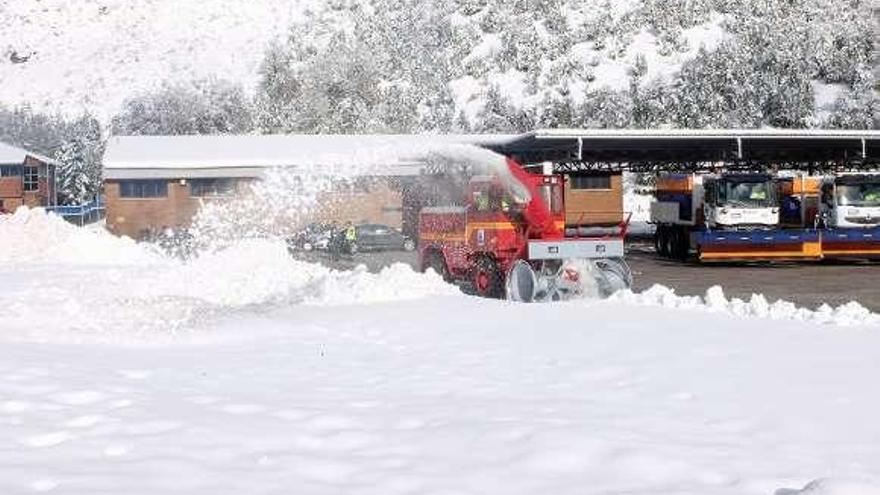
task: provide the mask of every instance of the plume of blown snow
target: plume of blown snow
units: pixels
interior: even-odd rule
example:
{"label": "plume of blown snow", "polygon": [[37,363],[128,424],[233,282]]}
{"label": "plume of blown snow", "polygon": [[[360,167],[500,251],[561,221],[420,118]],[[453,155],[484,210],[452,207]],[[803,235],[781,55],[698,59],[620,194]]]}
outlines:
{"label": "plume of blown snow", "polygon": [[422,152],[423,159],[429,163],[443,165],[448,173],[459,173],[463,171],[470,174],[481,175],[490,175],[499,179],[509,193],[520,203],[527,203],[531,198],[528,188],[513,175],[507,165],[508,160],[505,156],[475,145],[436,145],[428,148]]}
{"label": "plume of blown snow", "polygon": [[60,217],[39,208],[19,207],[13,215],[0,215],[0,237],[4,245],[0,253],[0,264],[37,263],[64,263],[86,265],[149,263],[156,262],[160,257],[152,247],[137,243],[128,238],[114,236],[102,229],[84,229],[67,222]]}
{"label": "plume of blown snow", "polygon": [[246,192],[228,201],[204,203],[198,212],[190,230],[196,247],[203,251],[230,245],[237,240],[259,238],[283,238],[293,233],[315,218],[317,213],[331,213],[345,197],[334,195],[336,191],[350,189],[354,181],[362,177],[398,173],[403,170],[414,173],[427,167],[437,167],[461,181],[466,181],[470,175],[491,175],[498,178],[518,201],[527,202],[530,198],[527,187],[518,181],[509,170],[504,156],[474,145],[439,143],[388,136],[383,139],[369,140],[349,151],[319,152],[309,158],[312,164],[287,167],[277,167],[267,170],[261,180],[254,182]]}
{"label": "plume of blown snow", "polygon": [[643,292],[621,291],[611,296],[608,300],[632,304],[654,306],[678,309],[706,311],[729,314],[738,317],[753,317],[777,320],[792,320],[842,326],[860,326],[880,324],[880,315],[872,312],[857,302],[851,302],[835,307],[825,304],[815,310],[799,307],[791,302],[780,300],[770,303],[763,294],[753,294],[748,301],[737,298],[727,299],[721,286],[714,286],[708,289],[704,297],[694,296],[678,296],[673,289],[662,285],[655,285]]}
{"label": "plume of blown snow", "polygon": [[262,180],[255,182],[239,195],[227,201],[204,203],[197,213],[190,230],[197,248],[208,250],[232,244],[237,240],[260,238],[282,238],[303,225],[314,213],[318,207],[321,195],[348,178],[313,174],[278,167],[268,170]]}

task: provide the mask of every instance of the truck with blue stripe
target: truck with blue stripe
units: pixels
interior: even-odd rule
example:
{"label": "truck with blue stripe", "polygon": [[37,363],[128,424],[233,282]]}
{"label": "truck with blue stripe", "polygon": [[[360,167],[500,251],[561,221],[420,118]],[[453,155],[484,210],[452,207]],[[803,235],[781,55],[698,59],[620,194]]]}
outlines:
{"label": "truck with blue stripe", "polygon": [[652,223],[656,224],[655,245],[657,252],[663,256],[685,260],[695,251],[700,261],[754,261],[820,259],[821,255],[820,239],[816,229],[799,227],[785,228],[780,223],[780,200],[777,181],[772,175],[765,173],[731,173],[714,174],[664,174],[657,178],[655,200],[651,206],[650,216]]}
{"label": "truck with blue stripe", "polygon": [[781,190],[786,193],[783,219],[789,224],[816,228],[820,240],[822,257],[830,259],[850,258],[871,259],[880,258],[880,173],[844,173],[823,177],[811,177],[799,176],[780,180]]}

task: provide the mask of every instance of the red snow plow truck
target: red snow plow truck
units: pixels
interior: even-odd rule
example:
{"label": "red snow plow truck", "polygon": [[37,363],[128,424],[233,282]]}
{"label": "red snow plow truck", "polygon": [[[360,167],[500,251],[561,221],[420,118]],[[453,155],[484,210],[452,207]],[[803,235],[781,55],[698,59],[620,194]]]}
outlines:
{"label": "red snow plow truck", "polygon": [[628,222],[621,223],[617,228],[586,233],[579,227],[566,229],[565,217],[564,176],[531,174],[514,160],[507,158],[506,165],[485,175],[475,175],[466,181],[464,194],[453,204],[423,208],[420,213],[419,244],[420,263],[423,270],[432,269],[448,281],[469,285],[477,295],[526,302],[538,302],[564,300],[586,295],[605,296],[631,285],[633,276],[624,260],[624,239]]}

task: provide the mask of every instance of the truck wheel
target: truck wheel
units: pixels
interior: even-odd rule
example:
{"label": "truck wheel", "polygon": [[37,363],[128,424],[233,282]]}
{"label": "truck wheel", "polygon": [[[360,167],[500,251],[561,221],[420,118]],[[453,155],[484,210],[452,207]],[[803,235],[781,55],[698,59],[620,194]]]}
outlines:
{"label": "truck wheel", "polygon": [[680,260],[686,259],[689,248],[687,241],[685,230],[681,228],[675,228],[669,232],[670,241],[669,242],[670,257]]}
{"label": "truck wheel", "polygon": [[658,246],[657,253],[662,257],[669,257],[670,253],[670,239],[669,230],[666,226],[662,226],[658,228],[657,235],[657,240]]}
{"label": "truck wheel", "polygon": [[689,235],[686,229],[682,228],[676,229],[677,247],[675,255],[679,260],[686,261],[689,255],[690,249],[690,242]]}
{"label": "truck wheel", "polygon": [[473,283],[476,294],[482,297],[499,299],[504,295],[504,285],[502,276],[495,262],[489,258],[485,257],[481,257],[476,261],[473,271]]}
{"label": "truck wheel", "polygon": [[441,253],[435,251],[429,254],[423,268],[423,272],[429,269],[433,269],[434,272],[441,276],[444,281],[451,282],[452,278],[446,263]]}

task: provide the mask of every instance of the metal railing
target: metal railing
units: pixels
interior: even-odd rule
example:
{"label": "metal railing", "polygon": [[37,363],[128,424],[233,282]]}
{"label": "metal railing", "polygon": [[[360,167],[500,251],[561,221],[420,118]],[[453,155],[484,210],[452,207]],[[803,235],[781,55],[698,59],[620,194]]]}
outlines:
{"label": "metal railing", "polygon": [[104,203],[100,198],[96,199],[88,203],[77,205],[56,206],[46,207],[46,211],[50,212],[62,217],[69,222],[82,226],[101,220],[106,216],[106,207]]}

